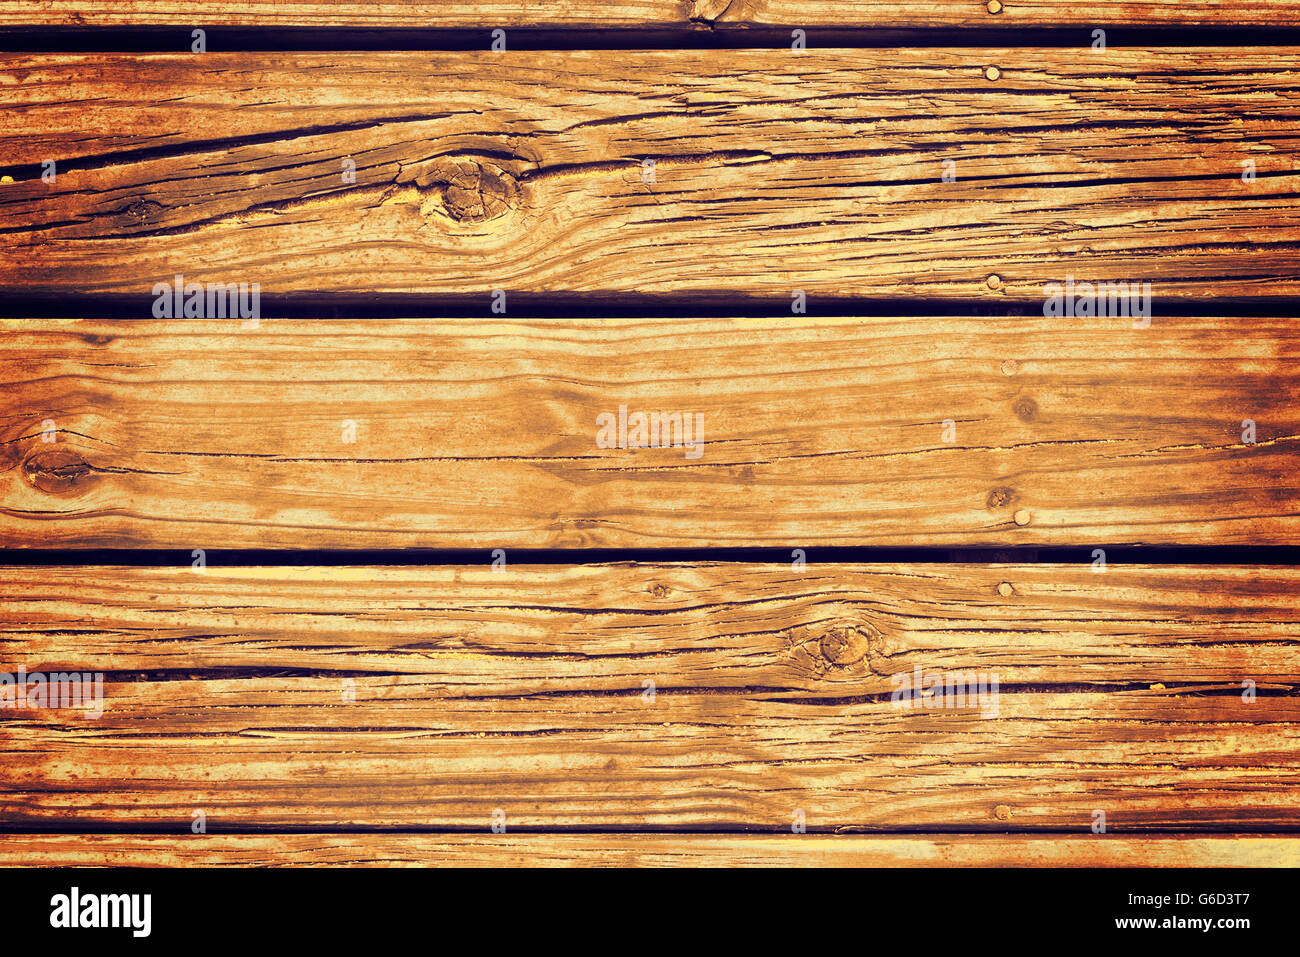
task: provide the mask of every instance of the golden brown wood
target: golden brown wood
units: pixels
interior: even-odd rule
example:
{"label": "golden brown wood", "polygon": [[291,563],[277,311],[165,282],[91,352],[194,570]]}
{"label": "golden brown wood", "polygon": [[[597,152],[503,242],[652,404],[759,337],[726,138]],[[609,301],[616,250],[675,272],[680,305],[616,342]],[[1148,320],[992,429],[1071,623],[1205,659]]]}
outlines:
{"label": "golden brown wood", "polygon": [[485,35],[494,27],[626,28],[694,25],[712,29],[768,25],[799,27],[985,27],[1007,25],[1043,26],[1196,25],[1291,25],[1300,21],[1295,0],[1240,0],[1231,4],[1214,0],[1108,0],[1068,4],[1062,0],[952,0],[931,4],[916,0],[590,0],[539,3],[526,0],[475,0],[471,2],[441,2],[437,0],[383,0],[379,2],[307,0],[204,0],[183,3],[175,0],[5,0],[0,3],[0,25],[43,25],[84,26],[181,24],[188,25],[324,26],[481,29]]}
{"label": "golden brown wood", "polygon": [[[1149,281],[1157,299],[1300,295],[1297,49],[1013,49],[643,51],[6,55],[0,58],[0,162],[16,181],[0,187],[0,284],[15,292],[122,295],[148,317],[159,281],[257,282],[263,293],[413,293],[475,298],[488,312],[490,292],[761,295],[788,303],[802,289],[816,313],[819,297],[940,297],[1041,302],[1046,284],[1066,281]],[[55,182],[41,180],[44,160],[55,161]]]}
{"label": "golden brown wood", "polygon": [[351,866],[560,867],[568,866],[661,867],[686,866],[731,867],[810,866],[827,867],[1300,867],[1300,839],[1267,835],[1209,836],[1190,834],[1138,837],[1053,835],[1049,837],[982,835],[889,837],[860,835],[556,834],[377,834],[175,835],[0,835],[0,867],[44,866],[75,867]]}
{"label": "golden brown wood", "polygon": [[[5,756],[0,820],[7,826],[174,827],[183,832],[200,810],[210,830],[344,827],[489,828],[500,811],[508,828],[788,830],[799,819],[812,831],[949,829],[971,832],[1058,830],[1088,835],[1100,809],[1110,830],[1294,828],[1299,811],[1296,569],[1112,566],[1104,573],[1057,565],[759,566],[718,564],[412,568],[3,569],[0,642],[10,672],[107,671],[102,715],[50,708],[14,710],[0,733]],[[895,695],[916,672],[998,676],[997,697],[930,708]]]}
{"label": "golden brown wood", "polygon": [[[794,317],[758,320],[265,321],[255,330],[234,321],[9,321],[0,347],[0,545],[47,547],[405,547],[484,548],[655,546],[1213,543],[1288,544],[1300,528],[1296,477],[1300,431],[1298,340],[1291,320],[1158,317],[1144,330],[1125,319],[966,318],[842,319]],[[600,415],[617,416],[621,405],[634,412],[687,414],[699,457],[688,448],[602,448]]]}
{"label": "golden brown wood", "polygon": [[[904,566],[699,564],[558,566],[510,564],[494,572],[485,553],[483,566],[192,568],[9,567],[0,569],[0,641],[33,670],[58,670],[61,664],[105,672],[161,671],[212,677],[228,671],[286,668],[322,673],[436,677],[432,697],[521,696],[530,693],[617,692],[635,688],[653,671],[671,674],[673,688],[764,687],[774,697],[889,694],[891,675],[921,667],[963,671],[977,661],[1000,672],[1003,687],[1060,686],[1120,691],[1139,685],[1236,685],[1243,679],[1299,685],[1300,570],[1281,567],[1111,565],[1101,573],[1086,564],[925,564]],[[868,653],[847,667],[827,668],[819,639],[839,626],[866,628]]]}

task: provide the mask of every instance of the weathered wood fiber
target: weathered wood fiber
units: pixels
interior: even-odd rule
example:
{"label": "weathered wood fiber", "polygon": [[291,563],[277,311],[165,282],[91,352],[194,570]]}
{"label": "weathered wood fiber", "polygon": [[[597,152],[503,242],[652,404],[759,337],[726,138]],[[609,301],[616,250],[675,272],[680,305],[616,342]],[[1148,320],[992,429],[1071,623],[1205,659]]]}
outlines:
{"label": "weathered wood fiber", "polygon": [[[451,548],[1009,544],[1289,544],[1297,535],[1300,366],[1294,323],[1287,319],[1157,317],[1143,330],[1129,321],[986,317],[834,319],[805,316],[754,320],[264,320],[256,330],[228,321],[9,321],[0,345],[0,544],[10,547],[436,547]],[[601,448],[600,415],[618,416],[620,405],[632,412],[683,413],[701,430],[696,459],[688,448]]]}
{"label": "weathered wood fiber", "polygon": [[[758,296],[790,301],[797,289],[817,297],[934,298],[1041,301],[1045,284],[1065,280],[1150,282],[1157,298],[1281,297],[1300,294],[1297,146],[1300,140],[1296,49],[1003,49],[301,53],[0,55],[0,168],[16,181],[0,187],[0,284],[14,293],[122,295],[150,316],[153,285],[179,274],[200,282],[258,282],[263,293],[416,294],[481,298],[486,315],[490,292]],[[55,161],[55,182],[41,180],[44,160]],[[344,160],[355,162],[355,182],[345,182]]]}
{"label": "weathered wood fiber", "polygon": [[[1294,828],[1300,791],[1295,658],[1297,573],[1291,569],[1113,566],[1105,573],[1061,566],[808,566],[678,565],[404,569],[5,569],[0,638],[8,671],[106,671],[103,714],[49,708],[13,710],[0,735],[5,753],[0,822],[9,827],[187,827],[199,809],[211,830],[345,827],[488,828],[499,811],[508,827],[530,829],[788,831],[799,814],[809,830],[1077,831],[1086,836],[1101,809],[1109,831]],[[916,671],[998,676],[997,698],[928,708],[894,695]]]}

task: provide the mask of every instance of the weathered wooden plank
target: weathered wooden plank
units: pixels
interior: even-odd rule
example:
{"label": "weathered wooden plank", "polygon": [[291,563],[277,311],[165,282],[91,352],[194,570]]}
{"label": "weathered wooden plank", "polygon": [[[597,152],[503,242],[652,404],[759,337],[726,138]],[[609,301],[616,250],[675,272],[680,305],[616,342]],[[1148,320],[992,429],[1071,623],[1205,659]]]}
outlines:
{"label": "weathered wooden plank", "polygon": [[1276,26],[1300,23],[1300,13],[1294,0],[1245,0],[1231,5],[1213,0],[1143,0],[1139,2],[1097,0],[1073,4],[1058,0],[957,0],[938,4],[909,0],[583,0],[560,3],[539,3],[526,0],[475,0],[471,2],[439,2],[435,0],[383,0],[367,3],[356,0],[204,0],[182,3],[177,0],[41,0],[0,0],[0,25],[108,26],[181,24],[186,25],[321,26],[482,29],[498,27],[565,27],[606,28],[696,26],[715,29],[775,25],[797,27],[883,27],[1108,26],[1122,23],[1152,25]]}
{"label": "weathered wooden plank", "polygon": [[[1143,330],[1127,319],[970,318],[802,318],[749,320],[413,320],[407,321],[267,320],[254,330],[233,321],[9,321],[0,345],[0,544],[8,547],[525,547],[961,544],[1291,543],[1299,531],[1300,341],[1290,319],[1157,318]],[[676,447],[627,448],[617,423],[623,406],[633,413],[681,413],[692,434],[659,435]]]}
{"label": "weathered wooden plank", "polygon": [[[1246,677],[1262,683],[1300,684],[1300,568],[1112,565],[1107,571],[1062,564],[923,564],[902,566],[701,564],[511,565],[492,571],[485,553],[483,567],[390,567],[158,568],[54,566],[0,568],[0,643],[32,671],[172,672],[211,677],[227,672],[290,668],[315,672],[436,677],[430,695],[456,697],[625,691],[649,677],[674,688],[764,687],[772,697],[889,695],[892,675],[921,668],[955,672],[979,665],[999,671],[1002,687],[1050,685],[1122,690],[1138,685],[1238,685]],[[866,640],[865,652],[844,667],[827,667],[822,640],[840,633]]]}
{"label": "weathered wooden plank", "polygon": [[[1280,297],[1300,294],[1297,49],[1108,49],[767,50],[643,51],[10,55],[0,57],[0,161],[16,181],[0,187],[0,284],[14,292],[124,295],[149,316],[155,284],[181,273],[193,282],[258,282],[263,293],[410,293],[483,297],[495,289],[518,293],[744,294],[790,300],[798,290],[817,296],[1043,299],[1045,285],[1066,280],[1150,282],[1156,298]],[[55,182],[40,178],[53,159]]]}
{"label": "weathered wooden plank", "polygon": [[[786,830],[798,820],[812,830],[1077,830],[1086,835],[1102,810],[1109,830],[1294,828],[1300,818],[1300,701],[1294,696],[1298,571],[1277,569],[1021,566],[768,567],[716,565],[400,569],[3,569],[0,644],[10,672],[106,671],[102,709],[17,708],[1,731],[0,819],[6,826],[187,827],[198,810],[212,830],[345,827],[486,828],[502,817],[509,828]],[[985,687],[977,702],[901,696],[917,674],[980,675]]]}
{"label": "weathered wooden plank", "polygon": [[453,834],[387,833],[322,835],[293,833],[270,835],[22,835],[0,834],[0,867],[201,867],[234,866],[315,867],[345,866],[566,867],[755,867],[788,866],[845,867],[1300,867],[1300,838],[1261,835],[1223,836],[1033,836],[969,835],[896,837],[853,835],[571,834]]}

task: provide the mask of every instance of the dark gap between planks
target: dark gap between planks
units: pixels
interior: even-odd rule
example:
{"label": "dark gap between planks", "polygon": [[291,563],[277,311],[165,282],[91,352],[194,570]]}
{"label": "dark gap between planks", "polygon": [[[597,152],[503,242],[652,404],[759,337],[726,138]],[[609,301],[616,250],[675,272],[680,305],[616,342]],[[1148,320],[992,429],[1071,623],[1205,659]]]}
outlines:
{"label": "dark gap between planks", "polygon": [[1068,27],[1019,27],[1011,24],[986,28],[818,28],[800,24],[752,26],[732,24],[685,23],[678,27],[632,28],[528,28],[486,22],[478,29],[341,28],[337,27],[210,27],[200,21],[161,27],[79,27],[41,26],[0,28],[0,51],[42,53],[85,52],[190,52],[193,28],[205,29],[207,51],[312,51],[489,50],[493,28],[506,29],[508,50],[728,49],[789,48],[793,29],[804,29],[808,48],[884,48],[905,46],[917,48],[1033,47],[1090,48],[1093,28],[1106,29],[1108,46],[1224,47],[1300,45],[1300,29],[1291,27],[1131,26],[1105,22]]}
{"label": "dark gap between planks", "polygon": [[[191,837],[188,828],[127,822],[106,822],[102,825],[68,824],[46,824],[36,827],[0,823],[0,834],[10,836],[41,835],[93,835],[164,836],[197,841],[210,837],[243,836],[314,835],[322,836],[383,834],[492,836],[482,826],[372,826],[344,825],[325,827],[315,825],[209,826],[203,834]],[[807,835],[951,836],[1004,835],[1019,837],[1081,837],[1080,829],[1018,827],[1001,822],[984,828],[960,827],[924,827],[894,828],[855,826],[828,827],[807,824]],[[754,827],[711,828],[692,825],[671,829],[662,826],[590,827],[579,825],[558,825],[543,828],[511,825],[507,836],[525,835],[543,837],[561,834],[674,836],[697,835],[790,836],[789,826],[762,828]],[[1143,825],[1109,829],[1108,836],[1119,838],[1167,836],[1172,837],[1219,836],[1245,838],[1267,835],[1295,835],[1300,829],[1259,823],[1245,830],[1226,830],[1184,823],[1174,826]]]}
{"label": "dark gap between planks", "polygon": [[[808,564],[936,563],[941,564],[1091,564],[1095,548],[1105,550],[1107,564],[1154,565],[1174,564],[1290,567],[1300,565],[1300,546],[1198,545],[1172,546],[1115,545],[1065,546],[1011,546],[998,548],[803,546],[793,542],[790,547],[680,548],[505,549],[510,565],[589,565],[631,563],[755,563],[790,564],[792,549],[801,548]],[[493,549],[411,549],[291,549],[205,549],[205,561],[208,567],[341,565],[346,566],[414,566],[491,565]],[[0,566],[103,566],[126,565],[145,567],[186,566],[192,564],[192,549],[0,549]]]}
{"label": "dark gap between planks", "polygon": [[[648,319],[713,318],[766,318],[792,315],[789,295],[746,295],[722,290],[681,295],[510,292],[508,315],[491,313],[492,294],[486,290],[476,295],[452,296],[417,294],[260,294],[260,318],[264,323],[282,319],[414,319],[481,318],[488,321],[513,321],[523,319],[643,318]],[[809,316],[844,317],[1042,316],[1043,301],[1005,298],[904,299],[823,296],[812,292],[807,298]],[[11,294],[0,288],[0,318],[29,319],[152,320],[153,295]],[[1300,318],[1300,296],[1273,296],[1203,299],[1175,299],[1152,296],[1152,321],[1158,323],[1160,317]],[[1166,277],[1166,281],[1177,282],[1179,277]],[[1252,278],[1241,273],[1236,279]]]}

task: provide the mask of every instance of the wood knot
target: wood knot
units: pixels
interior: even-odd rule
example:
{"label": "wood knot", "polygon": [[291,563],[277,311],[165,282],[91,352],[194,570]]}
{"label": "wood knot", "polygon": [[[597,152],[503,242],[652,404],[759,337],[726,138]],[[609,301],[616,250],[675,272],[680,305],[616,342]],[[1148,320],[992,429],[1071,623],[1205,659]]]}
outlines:
{"label": "wood knot", "polygon": [[75,451],[62,447],[36,450],[23,461],[23,474],[30,485],[44,492],[51,493],[65,492],[74,488],[95,470]]}
{"label": "wood knot", "polygon": [[690,22],[703,24],[711,26],[724,15],[736,0],[692,0],[688,16]]}
{"label": "wood knot", "polygon": [[671,588],[665,584],[659,583],[655,583],[649,588],[650,592],[655,598],[662,599],[668,597],[671,593]]}
{"label": "wood knot", "polygon": [[819,605],[815,622],[793,628],[784,637],[787,655],[801,674],[821,679],[843,668],[853,675],[871,673],[882,675],[888,672],[891,649],[887,638],[877,626],[864,620],[855,607],[849,604],[836,603],[831,607]]}
{"label": "wood knot", "polygon": [[869,625],[842,623],[830,626],[820,639],[819,646],[822,656],[833,665],[846,666],[857,662],[868,656],[875,644],[878,648],[881,641],[881,635]]}
{"label": "wood knot", "polygon": [[1008,487],[997,487],[989,492],[986,502],[988,508],[999,508],[1007,505],[1014,499],[1014,490]]}
{"label": "wood knot", "polygon": [[520,185],[517,176],[496,162],[486,157],[440,157],[416,178],[417,186],[433,190],[433,195],[421,207],[425,215],[437,212],[458,223],[473,224],[498,219],[520,206]]}
{"label": "wood knot", "polygon": [[158,214],[166,208],[163,204],[150,200],[140,199],[131,203],[120,211],[120,215],[127,224],[134,225],[142,225],[158,219]]}
{"label": "wood knot", "polygon": [[1038,408],[1033,399],[1026,397],[1016,401],[1013,407],[1018,418],[1025,422],[1034,422],[1038,415]]}
{"label": "wood knot", "polygon": [[997,820],[1002,821],[1006,821],[1010,820],[1012,816],[1012,812],[1010,807],[1006,805],[997,805],[994,810],[994,815]]}

